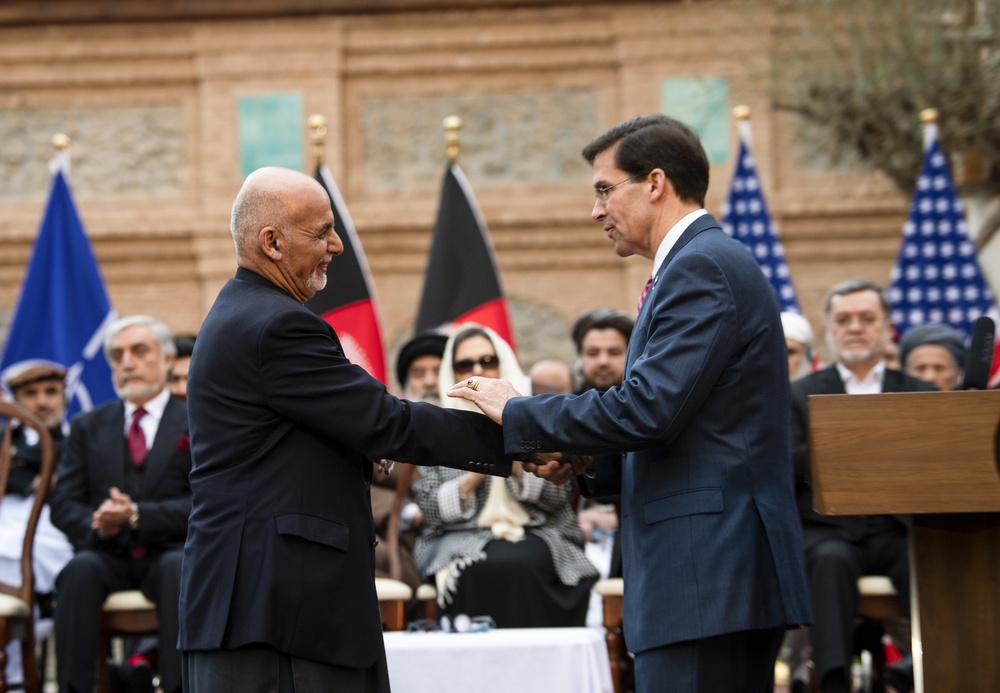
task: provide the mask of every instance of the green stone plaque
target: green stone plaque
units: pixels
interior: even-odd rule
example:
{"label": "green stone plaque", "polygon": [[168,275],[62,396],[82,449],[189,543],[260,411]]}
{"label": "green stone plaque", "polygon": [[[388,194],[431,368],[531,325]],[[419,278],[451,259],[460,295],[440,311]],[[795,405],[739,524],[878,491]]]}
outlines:
{"label": "green stone plaque", "polygon": [[242,177],[263,166],[279,166],[303,171],[303,158],[304,126],[302,96],[297,93],[270,93],[240,96],[238,106],[240,159]]}
{"label": "green stone plaque", "polygon": [[729,158],[729,138],[730,134],[728,84],[726,80],[718,77],[706,77],[702,78],[677,78],[664,80],[661,84],[661,112],[692,126],[699,135],[708,157],[710,164],[718,164],[727,162]]}

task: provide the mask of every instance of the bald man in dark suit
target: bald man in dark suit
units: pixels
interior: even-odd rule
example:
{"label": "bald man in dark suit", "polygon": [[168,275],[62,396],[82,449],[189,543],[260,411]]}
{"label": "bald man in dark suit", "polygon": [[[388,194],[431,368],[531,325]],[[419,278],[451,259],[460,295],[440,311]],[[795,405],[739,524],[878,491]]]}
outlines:
{"label": "bald man in dark suit", "polygon": [[249,175],[233,206],[232,226],[238,269],[220,293],[200,331],[191,362],[188,402],[192,427],[192,510],[182,578],[180,646],[183,651],[186,693],[337,690],[343,693],[388,691],[388,679],[374,579],[374,529],[367,483],[372,477],[371,459],[385,458],[421,464],[436,464],[507,476],[512,466],[503,452],[500,427],[477,413],[446,410],[427,403],[400,401],[361,368],[349,362],[332,327],[302,304],[325,286],[327,267],[342,251],[327,192],[311,177],[288,169],[266,168]]}

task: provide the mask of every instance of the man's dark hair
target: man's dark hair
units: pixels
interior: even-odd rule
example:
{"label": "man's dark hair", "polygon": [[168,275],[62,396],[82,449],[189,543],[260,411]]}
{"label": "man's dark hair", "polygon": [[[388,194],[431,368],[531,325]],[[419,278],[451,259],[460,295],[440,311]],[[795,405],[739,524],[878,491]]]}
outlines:
{"label": "man's dark hair", "polygon": [[178,358],[189,357],[192,355],[194,346],[196,339],[196,335],[178,335],[174,337],[174,342],[176,349],[176,355]]}
{"label": "man's dark hair", "polygon": [[582,313],[576,320],[572,329],[572,337],[578,354],[582,352],[582,343],[587,333],[593,330],[615,329],[622,334],[627,344],[630,339],[635,320],[624,312],[610,308],[596,308]]}
{"label": "man's dark hair", "polygon": [[709,180],[709,164],[707,156],[698,136],[690,127],[677,120],[661,114],[632,119],[611,128],[596,138],[583,149],[582,154],[586,161],[592,165],[598,154],[616,145],[615,158],[616,166],[632,176],[643,176],[658,168],[663,170],[680,199],[703,207]]}
{"label": "man's dark hair", "polygon": [[448,338],[446,335],[432,331],[425,331],[415,335],[403,345],[397,358],[396,369],[397,378],[401,387],[405,388],[409,369],[414,360],[422,356],[431,355],[442,359]]}
{"label": "man's dark hair", "polygon": [[835,296],[841,296],[855,293],[863,291],[874,291],[878,296],[886,318],[887,320],[891,314],[891,305],[887,294],[884,288],[880,285],[872,281],[861,279],[851,279],[836,284],[828,293],[824,302],[824,318],[829,319],[832,300]]}

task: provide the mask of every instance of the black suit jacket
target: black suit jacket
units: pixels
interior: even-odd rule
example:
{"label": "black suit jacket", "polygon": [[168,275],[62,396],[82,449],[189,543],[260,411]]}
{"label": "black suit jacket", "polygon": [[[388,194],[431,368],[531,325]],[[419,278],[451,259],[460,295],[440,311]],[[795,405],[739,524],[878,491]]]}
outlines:
{"label": "black suit jacket", "polygon": [[254,642],[294,656],[351,668],[370,667],[384,650],[374,582],[374,529],[366,480],[371,475],[371,460],[382,457],[421,464],[438,464],[508,476],[511,465],[503,453],[501,428],[479,413],[449,410],[423,403],[402,401],[388,394],[384,386],[346,358],[335,333],[327,323],[260,275],[241,268],[220,292],[199,333],[190,368],[188,395],[192,435],[194,504],[183,558],[180,645],[181,650],[231,649]]}
{"label": "black suit jacket", "polygon": [[[792,383],[792,418],[791,425],[793,462],[795,471],[796,499],[800,516],[806,530],[827,528],[847,540],[859,540],[864,533],[866,525],[865,516],[833,516],[821,515],[814,510],[811,483],[811,473],[808,440],[808,399],[809,395],[834,394],[847,394],[837,368],[833,366],[804,377]],[[885,369],[883,379],[882,392],[916,392],[937,390],[933,385],[895,370]],[[887,411],[885,416],[893,416],[893,412]]]}
{"label": "black suit jacket", "polygon": [[[76,549],[90,548],[126,554],[129,549],[139,545],[152,552],[183,546],[191,503],[189,476],[191,460],[186,406],[171,396],[166,406],[153,443],[138,475],[138,488],[130,488],[127,453],[124,432],[124,402],[117,400],[80,415],[73,420],[67,445],[58,465],[58,477],[50,502],[52,523],[65,533]],[[90,527],[93,513],[106,498],[112,485],[130,494],[139,507],[140,521],[138,532],[126,531],[113,538],[102,538]]]}

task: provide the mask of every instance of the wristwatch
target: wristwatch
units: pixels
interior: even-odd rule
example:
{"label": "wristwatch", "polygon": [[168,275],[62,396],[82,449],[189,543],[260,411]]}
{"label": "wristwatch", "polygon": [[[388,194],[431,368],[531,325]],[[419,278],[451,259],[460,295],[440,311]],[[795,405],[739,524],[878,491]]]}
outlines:
{"label": "wristwatch", "polygon": [[139,509],[137,503],[133,502],[131,504],[131,514],[128,521],[128,525],[131,530],[137,530],[139,527]]}

